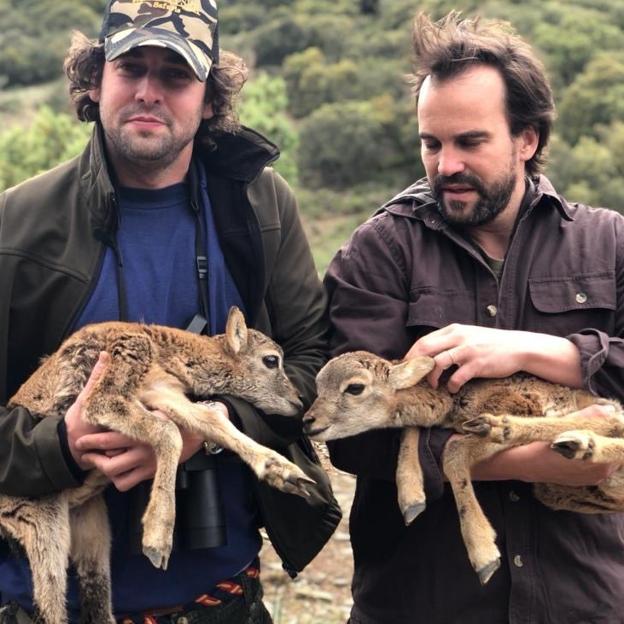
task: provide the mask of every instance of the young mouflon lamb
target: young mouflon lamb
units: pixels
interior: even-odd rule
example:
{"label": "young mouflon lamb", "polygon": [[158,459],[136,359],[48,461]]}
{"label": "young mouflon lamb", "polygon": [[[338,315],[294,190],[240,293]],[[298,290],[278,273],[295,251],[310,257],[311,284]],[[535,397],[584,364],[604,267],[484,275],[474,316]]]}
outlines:
{"label": "young mouflon lamb", "polygon": [[[303,407],[297,392],[284,373],[282,351],[271,339],[247,327],[241,311],[231,308],[224,335],[209,337],[167,327],[119,322],[110,322],[86,326],[71,336],[46,360],[12,397],[8,406],[22,406],[42,416],[63,416],[83,388],[102,350],[111,355],[105,369],[85,400],[84,420],[117,431],[154,447],[157,465],[150,498],[143,516],[143,552],[156,567],[166,568],[171,549],[175,512],[175,477],[182,446],[179,426],[238,454],[261,479],[286,492],[307,496],[306,485],[311,482],[301,470],[279,454],[254,442],[214,409],[188,400],[187,395],[202,397],[218,394],[235,395],[270,413],[293,416]],[[33,595],[40,619],[45,624],[65,624],[67,620],[65,601],[67,564],[71,558],[77,572],[81,596],[81,623],[114,624],[110,594],[110,534],[104,501],[100,494],[108,483],[101,473],[91,470],[82,486],[39,498],[0,496],[0,531],[4,537],[17,541],[29,560],[33,578]],[[169,418],[155,417],[150,410],[160,410]]]}
{"label": "young mouflon lamb", "polygon": [[[329,361],[317,376],[318,397],[304,417],[304,431],[313,439],[326,441],[355,435],[372,429],[403,428],[396,473],[399,506],[406,523],[410,524],[425,508],[423,477],[418,458],[419,427],[440,426],[471,434],[449,440],[443,455],[443,471],[451,486],[459,513],[461,530],[471,563],[484,585],[500,565],[500,553],[495,543],[496,534],[479,505],[471,481],[471,466],[505,448],[540,440],[551,442],[551,447],[565,457],[597,462],[624,462],[624,417],[620,403],[595,397],[587,392],[550,383],[526,374],[517,374],[505,379],[472,380],[453,396],[441,387],[435,391],[426,382],[419,383],[435,366],[432,358],[422,356],[396,364],[367,352],[360,351],[343,354]],[[597,487],[573,487],[538,483],[534,485],[535,497],[550,508],[592,513],[624,511],[624,470],[620,470]],[[569,414],[593,404],[610,404],[615,408],[612,415],[604,418],[585,417]]]}

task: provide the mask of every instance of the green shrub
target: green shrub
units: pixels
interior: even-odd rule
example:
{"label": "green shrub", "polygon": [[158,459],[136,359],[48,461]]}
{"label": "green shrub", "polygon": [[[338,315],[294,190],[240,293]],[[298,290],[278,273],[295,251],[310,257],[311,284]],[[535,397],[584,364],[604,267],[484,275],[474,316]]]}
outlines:
{"label": "green shrub", "polygon": [[44,107],[37,114],[31,125],[26,128],[16,126],[0,131],[0,190],[13,186],[23,180],[46,170],[80,153],[84,147],[90,134],[90,127],[75,121],[71,116],[64,114],[55,114],[51,109]]}

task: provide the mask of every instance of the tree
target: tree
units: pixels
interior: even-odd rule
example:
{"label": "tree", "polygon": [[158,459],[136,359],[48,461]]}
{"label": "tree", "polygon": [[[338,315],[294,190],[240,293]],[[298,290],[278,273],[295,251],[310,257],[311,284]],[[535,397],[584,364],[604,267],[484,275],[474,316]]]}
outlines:
{"label": "tree", "polygon": [[44,171],[80,153],[87,142],[91,128],[85,124],[80,124],[67,114],[54,114],[51,109],[44,107],[37,114],[32,124],[27,128],[15,126],[0,132],[0,190],[10,187],[25,179]]}
{"label": "tree", "polygon": [[298,19],[289,16],[270,21],[254,32],[256,61],[259,66],[270,65],[280,65],[289,54],[303,50],[308,47],[308,34]]}
{"label": "tree", "polygon": [[56,78],[62,73],[62,61],[70,40],[70,29],[82,30],[91,37],[97,30],[101,17],[88,6],[68,0],[42,0],[38,2],[30,2],[26,1],[18,3],[14,1],[0,5],[0,22],[4,25],[0,38],[0,76],[6,76],[8,85],[28,85]]}
{"label": "tree", "polygon": [[569,144],[574,145],[584,136],[597,138],[600,133],[600,128],[617,120],[624,121],[624,54],[601,53],[597,55],[577,77],[565,92],[561,100],[557,125],[558,131]]}
{"label": "tree", "polygon": [[550,153],[550,163],[548,167],[548,174],[558,190],[571,201],[579,201],[596,206],[606,206],[624,213],[624,122],[617,121],[608,126],[603,127],[598,138],[582,137],[575,146],[571,146],[557,136],[553,137]]}
{"label": "tree", "polygon": [[297,182],[297,166],[295,158],[298,144],[298,136],[295,128],[287,116],[288,101],[284,80],[279,77],[272,77],[265,73],[260,73],[247,85],[243,91],[240,109],[240,116],[242,123],[264,134],[268,139],[277,144],[281,151],[281,155],[274,167],[292,184]]}
{"label": "tree", "polygon": [[353,98],[362,95],[361,91],[358,87],[358,74],[356,62],[346,59],[334,64],[327,64],[325,56],[321,50],[315,47],[311,47],[302,52],[290,55],[285,61],[283,72],[287,88],[291,112],[296,117],[305,117],[324,104]]}
{"label": "tree", "polygon": [[306,185],[313,187],[324,186],[335,188],[345,188],[364,181],[378,178],[384,156],[384,129],[369,102],[343,102],[336,104],[325,104],[304,120],[301,127],[298,160],[301,181]]}
{"label": "tree", "polygon": [[546,53],[548,66],[556,75],[563,86],[569,85],[584,68],[597,50],[621,50],[624,46],[624,34],[618,26],[610,23],[603,15],[593,10],[575,7],[568,7],[557,4],[557,20],[549,23],[545,21],[537,25],[530,39],[540,49]]}

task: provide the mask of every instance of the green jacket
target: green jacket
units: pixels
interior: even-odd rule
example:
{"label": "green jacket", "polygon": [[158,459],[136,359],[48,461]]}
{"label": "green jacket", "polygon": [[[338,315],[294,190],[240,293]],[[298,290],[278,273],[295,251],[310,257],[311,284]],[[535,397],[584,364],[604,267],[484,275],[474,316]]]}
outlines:
{"label": "green jacket", "polygon": [[[9,410],[4,406],[23,381],[32,373],[41,357],[54,351],[67,335],[95,285],[107,244],[114,240],[117,221],[117,198],[108,171],[98,126],[81,156],[2,193],[0,204],[0,492],[12,495],[36,496],[79,485],[66,458],[57,432],[58,422],[54,417],[42,419],[22,408]],[[248,324],[273,337],[284,349],[286,370],[308,405],[314,396],[314,376],[326,359],[325,300],[301,224],[293,194],[283,179],[268,166],[278,157],[277,148],[255,132],[244,128],[238,135],[224,134],[216,138],[214,148],[197,139],[194,153],[205,164],[211,203],[224,256],[246,306]],[[288,568],[301,570],[331,534],[340,516],[325,475],[311,462],[299,457],[322,485],[309,504],[258,483],[259,505],[269,534],[286,544],[276,545]],[[299,434],[298,426],[285,428],[283,420],[268,421],[243,401],[232,400],[244,431],[259,442],[290,455],[299,455],[306,441],[294,443]],[[305,522],[317,523],[318,543],[311,548],[280,525],[279,517],[287,517],[293,505]]]}

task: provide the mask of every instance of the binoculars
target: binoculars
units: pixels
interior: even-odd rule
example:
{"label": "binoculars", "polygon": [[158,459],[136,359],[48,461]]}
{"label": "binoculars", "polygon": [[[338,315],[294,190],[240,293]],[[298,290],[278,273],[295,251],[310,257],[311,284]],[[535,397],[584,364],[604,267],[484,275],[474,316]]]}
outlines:
{"label": "binoculars", "polygon": [[[191,550],[217,547],[226,544],[226,530],[224,513],[217,480],[216,456],[199,452],[178,468],[176,483],[176,521],[174,531],[173,549]],[[141,519],[147,504],[152,483],[149,481],[141,483],[134,488],[129,518],[130,546],[132,553],[137,554],[142,553],[142,530]]]}

